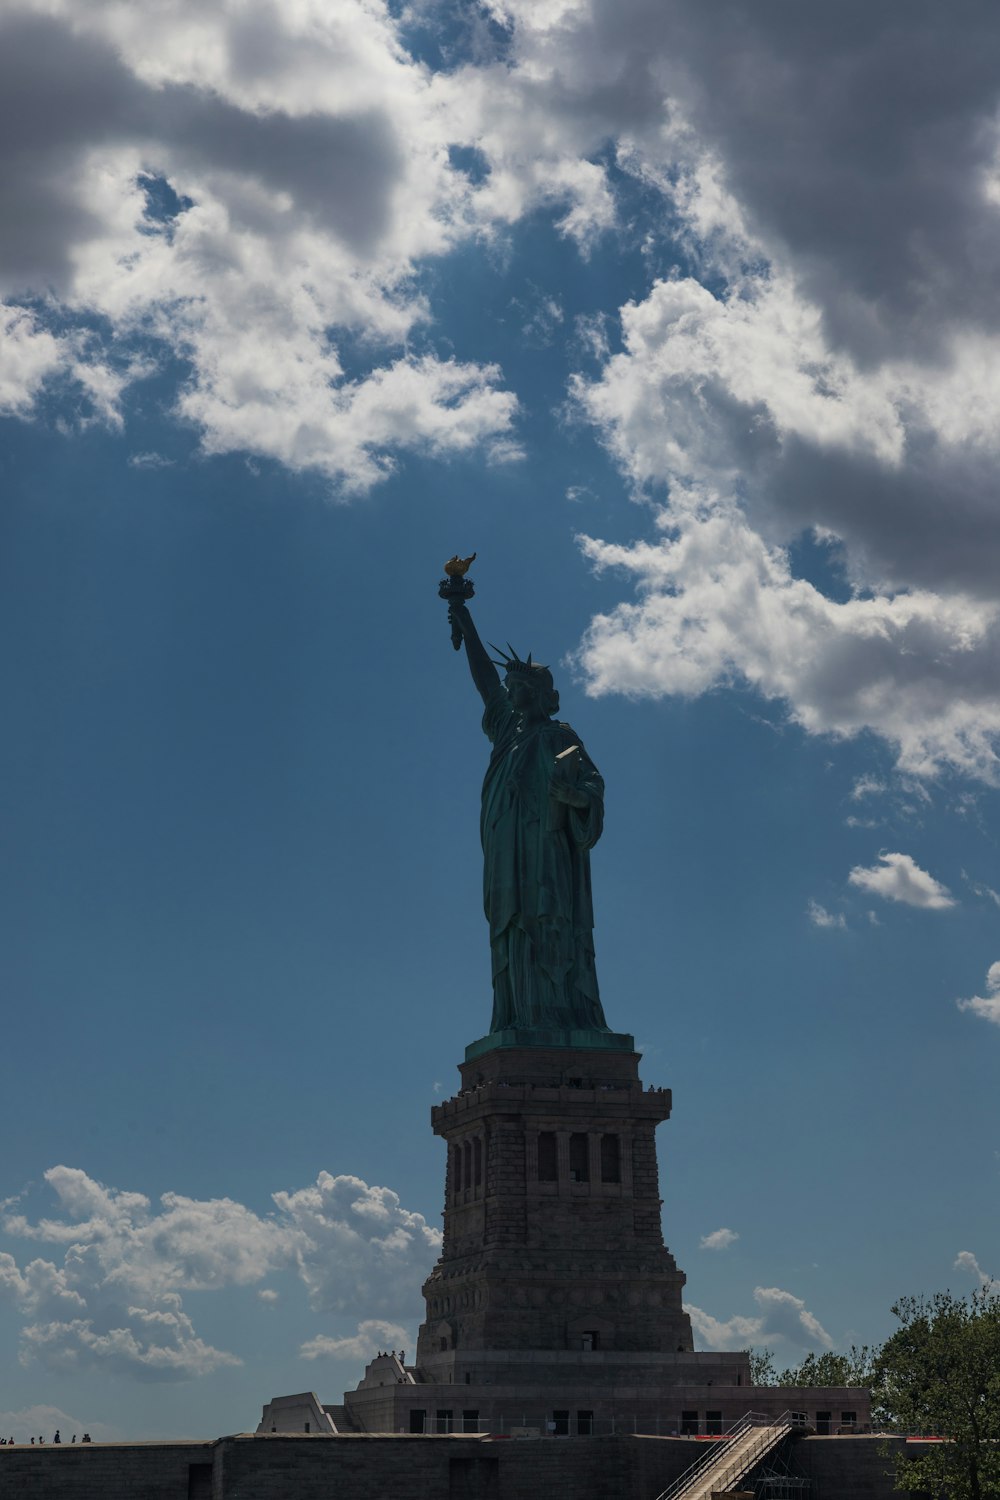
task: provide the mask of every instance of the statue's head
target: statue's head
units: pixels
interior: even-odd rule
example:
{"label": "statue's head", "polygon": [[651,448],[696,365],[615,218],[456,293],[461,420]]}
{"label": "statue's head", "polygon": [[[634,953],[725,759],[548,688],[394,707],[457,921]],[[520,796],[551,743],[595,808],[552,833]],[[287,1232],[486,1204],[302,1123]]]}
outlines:
{"label": "statue's head", "polygon": [[495,647],[503,660],[496,660],[496,665],[504,668],[506,675],[506,685],[515,707],[518,707],[518,698],[530,691],[544,715],[550,717],[559,711],[560,702],[550,669],[545,665],[533,662],[530,651],[526,660],[522,660],[508,643],[509,655]]}

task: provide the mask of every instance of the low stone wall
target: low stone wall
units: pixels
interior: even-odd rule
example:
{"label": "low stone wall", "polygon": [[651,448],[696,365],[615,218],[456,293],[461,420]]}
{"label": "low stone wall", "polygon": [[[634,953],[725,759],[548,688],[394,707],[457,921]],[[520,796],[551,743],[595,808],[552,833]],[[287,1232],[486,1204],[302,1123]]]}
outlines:
{"label": "low stone wall", "polygon": [[218,1442],[153,1442],[147,1443],[46,1445],[42,1447],[16,1445],[0,1447],[0,1498],[13,1500],[115,1500],[193,1500],[217,1500],[210,1488]]}
{"label": "low stone wall", "polygon": [[[633,1436],[488,1440],[473,1437],[250,1434],[203,1442],[101,1444],[0,1448],[0,1500],[284,1500],[442,1500],[608,1500],[654,1500],[704,1449],[692,1439]],[[793,1470],[812,1481],[811,1500],[898,1500],[883,1451],[886,1441],[907,1451],[904,1440],[862,1436],[797,1437],[791,1457]]]}
{"label": "low stone wall", "polygon": [[691,1462],[692,1444],[682,1440],[591,1438],[486,1441],[470,1437],[277,1435],[230,1437],[203,1443],[100,1444],[37,1448],[18,1446],[0,1449],[0,1498],[14,1500],[138,1500],[328,1500],[334,1492],[339,1500],[536,1500],[603,1500],[611,1494],[624,1500],[651,1500]]}
{"label": "low stone wall", "polygon": [[[849,1437],[811,1437],[797,1440],[792,1460],[796,1473],[812,1481],[814,1500],[875,1500],[900,1500],[900,1492],[893,1489],[891,1453],[900,1453],[918,1458],[922,1451],[920,1443],[878,1435]],[[909,1500],[928,1500],[921,1492],[906,1492]]]}
{"label": "low stone wall", "polygon": [[223,1453],[223,1500],[326,1500],[334,1492],[339,1500],[489,1500],[580,1500],[585,1497],[630,1496],[633,1492],[629,1448],[617,1439],[595,1439],[482,1441],[471,1437],[353,1437],[330,1440],[268,1438],[254,1442],[226,1443]]}

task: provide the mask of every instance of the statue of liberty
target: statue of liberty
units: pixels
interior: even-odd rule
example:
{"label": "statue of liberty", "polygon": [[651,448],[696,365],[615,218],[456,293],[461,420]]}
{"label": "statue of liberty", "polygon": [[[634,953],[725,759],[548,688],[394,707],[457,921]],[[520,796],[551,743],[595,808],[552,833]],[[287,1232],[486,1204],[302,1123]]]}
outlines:
{"label": "statue of liberty", "polygon": [[491,1034],[511,1029],[608,1033],[606,1044],[616,1045],[605,1021],[596,978],[589,852],[602,833],[604,782],[571,726],[554,720],[560,702],[549,669],[509,649],[494,662],[480,639],[465,601],[473,591],[453,558],[440,593],[448,600],[454,645],[464,645],[473,681],[484,702],[483,728],[493,747],[482,790],[481,834],[484,857],[484,907],[490,930],[494,998]]}

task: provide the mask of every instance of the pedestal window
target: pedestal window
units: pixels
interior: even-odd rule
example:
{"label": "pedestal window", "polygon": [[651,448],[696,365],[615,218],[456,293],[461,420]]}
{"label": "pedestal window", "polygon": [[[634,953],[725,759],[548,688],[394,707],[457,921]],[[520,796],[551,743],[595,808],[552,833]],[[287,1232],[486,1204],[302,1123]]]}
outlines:
{"label": "pedestal window", "polygon": [[538,1139],[538,1180],[544,1182],[556,1182],[558,1178],[558,1159],[557,1140],[555,1131],[539,1132]]}
{"label": "pedestal window", "polygon": [[569,1147],[569,1157],[570,1177],[571,1181],[581,1183],[589,1181],[589,1143],[588,1136],[584,1133],[574,1133],[570,1134]]}

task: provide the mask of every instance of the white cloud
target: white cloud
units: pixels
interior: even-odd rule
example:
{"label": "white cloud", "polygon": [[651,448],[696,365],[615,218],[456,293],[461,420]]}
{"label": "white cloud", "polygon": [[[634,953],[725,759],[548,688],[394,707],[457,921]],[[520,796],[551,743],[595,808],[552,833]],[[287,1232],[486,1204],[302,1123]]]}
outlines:
{"label": "white cloud", "polygon": [[866,797],[883,793],[887,789],[885,783],[877,777],[870,774],[864,774],[855,781],[850,794],[851,800],[858,801]]}
{"label": "white cloud", "polygon": [[127,461],[130,467],[141,469],[154,469],[173,466],[174,461],[154,451],[132,453]]}
{"label": "white cloud", "polygon": [[60,376],[65,390],[71,393],[77,427],[100,423],[115,429],[121,426],[119,400],[124,387],[146,367],[134,361],[117,371],[102,361],[95,340],[79,334],[54,334],[44,327],[42,314],[0,302],[0,416],[28,417],[45,386]]}
{"label": "white cloud", "polygon": [[786,552],[767,546],[732,504],[710,503],[701,491],[674,491],[669,512],[660,513],[661,540],[624,546],[581,537],[582,550],[599,571],[614,566],[635,576],[641,599],[594,618],[577,655],[591,693],[621,692],[630,696],[697,695],[724,684],[744,681],[768,698],[786,701],[791,718],[809,732],[848,737],[868,728],[895,743],[901,767],[925,776],[947,763],[992,780],[999,764],[993,742],[1000,733],[1000,680],[996,679],[1000,621],[993,606],[918,594],[834,602],[791,573]]}
{"label": "white cloud", "polygon": [[832,1348],[832,1339],[802,1300],[783,1289],[756,1287],[753,1295],[760,1311],[754,1316],[735,1316],[726,1321],[720,1321],[696,1306],[686,1305],[694,1329],[704,1347],[711,1350],[723,1350],[779,1341],[800,1349]]}
{"label": "white cloud", "polygon": [[700,1248],[715,1251],[719,1251],[727,1249],[739,1239],[739,1233],[723,1227],[701,1238],[700,1243]]}
{"label": "white cloud", "polygon": [[214,367],[211,381],[198,382],[181,395],[178,409],[204,430],[203,448],[210,453],[248,451],[278,460],[293,470],[316,470],[339,482],[344,493],[361,493],[393,471],[392,448],[405,448],[441,456],[487,446],[498,462],[520,457],[520,450],[510,437],[517,401],[511,393],[494,389],[500,371],[495,367],[441,360],[432,356],[400,359],[357,382],[338,382],[332,362],[324,375],[300,348],[271,346],[267,364],[262,363],[256,334],[249,330],[245,359],[231,346],[228,372]]}
{"label": "white cloud", "polygon": [[26,1365],[37,1359],[49,1369],[73,1373],[94,1366],[142,1380],[177,1380],[208,1374],[221,1367],[242,1365],[241,1358],[207,1344],[195,1334],[191,1319],[181,1311],[179,1298],[164,1294],[155,1308],[115,1305],[94,1316],[62,1322],[57,1320],[23,1327],[20,1360]]}
{"label": "white cloud", "polygon": [[304,1343],[300,1348],[300,1357],[310,1360],[329,1357],[341,1359],[348,1358],[359,1361],[371,1360],[380,1350],[403,1348],[409,1340],[407,1330],[398,1324],[377,1319],[366,1319],[359,1323],[356,1335],[338,1338],[320,1335]]}
{"label": "white cloud", "polygon": [[610,352],[607,329],[608,317],[602,312],[587,314],[577,314],[574,320],[574,330],[576,341],[582,350],[587,356],[596,360],[606,360]]}
{"label": "white cloud", "polygon": [[529,295],[512,301],[511,310],[516,313],[521,323],[522,338],[530,347],[547,347],[554,342],[565,316],[561,302],[558,297],[545,293],[529,282]]}
{"label": "white cloud", "polygon": [[[987,884],[975,881],[963,870],[962,877],[974,895],[981,899],[990,901],[994,905],[1000,908],[1000,894]],[[964,808],[961,804],[958,809],[960,816],[964,814]]]}
{"label": "white cloud", "polygon": [[[575,339],[600,372],[573,385],[575,400],[639,495],[660,505],[648,542],[588,541],[594,564],[623,568],[639,593],[592,624],[579,658],[593,692],[694,694],[746,682],[810,734],[877,734],[895,748],[901,768],[926,778],[946,766],[998,780],[1000,619],[994,585],[1000,554],[994,487],[1000,448],[1000,322],[991,271],[997,212],[997,80],[987,68],[989,17],[960,30],[929,10],[906,33],[910,69],[899,69],[897,33],[878,7],[844,12],[828,30],[787,26],[772,6],[741,13],[738,46],[720,49],[710,9],[687,1],[493,0],[488,10],[507,30],[436,72],[405,50],[406,17],[377,0],[291,0],[282,7],[185,0],[158,7],[25,0],[0,21],[0,98],[13,113],[2,183],[6,224],[0,283],[12,305],[0,405],[25,415],[48,380],[72,381],[93,418],[118,424],[138,348],[161,347],[188,365],[177,414],[198,427],[206,453],[240,451],[324,475],[344,494],[369,489],[409,450],[514,459],[517,403],[494,362],[437,352],[426,262],[466,245],[496,252],[509,227],[540,208],[586,253],[610,229],[641,243],[652,285],[620,311],[623,349],[612,354],[605,307],[577,322]],[[837,546],[851,597],[836,600],[791,570],[788,547],[806,531]],[[613,195],[623,173],[642,186],[645,210],[621,215]],[[545,292],[537,337],[564,332],[561,307]],[[905,90],[899,79],[933,71],[935,90]],[[67,321],[111,330],[82,346]],[[895,164],[888,175],[870,154],[873,139]],[[676,274],[678,236],[691,274]],[[945,46],[955,66],[932,70]],[[857,129],[842,130],[846,97]]]}
{"label": "white cloud", "polygon": [[991,964],[987,972],[986,981],[987,997],[974,996],[970,998],[956,1000],[957,1007],[963,1011],[967,1011],[1000,1026],[1000,960]]}
{"label": "white cloud", "polygon": [[[849,736],[868,729],[895,746],[901,768],[926,777],[946,765],[995,781],[1000,727],[999,625],[992,584],[1000,554],[992,485],[1000,444],[993,416],[1000,393],[1000,338],[994,325],[971,335],[965,300],[979,273],[969,264],[964,287],[954,273],[994,218],[963,173],[979,171],[995,132],[996,85],[980,76],[975,91],[954,98],[953,128],[969,147],[961,168],[918,150],[926,100],[897,99],[893,148],[907,165],[892,216],[872,186],[881,179],[853,150],[833,123],[844,98],[825,94],[830,110],[800,92],[823,71],[813,37],[778,25],[771,11],[741,17],[739,46],[717,49],[703,11],[682,2],[663,8],[577,4],[560,8],[558,23],[538,23],[520,3],[510,6],[521,54],[543,67],[560,57],[559,111],[590,88],[619,123],[618,165],[662,193],[680,219],[697,275],[664,275],[645,296],[621,309],[622,352],[606,356],[598,379],[575,381],[574,397],[641,499],[669,497],[655,514],[659,535],[632,545],[588,538],[588,556],[631,573],[640,597],[595,620],[579,655],[592,692],[696,694],[739,681],[780,702],[807,732]],[[828,37],[872,112],[884,121],[884,96],[893,90],[890,36],[877,17],[843,16]],[[836,601],[791,571],[786,547],[807,531],[837,544],[852,597]],[[909,263],[915,243],[938,244],[942,258],[922,254],[907,285],[884,272],[887,242]],[[775,135],[774,97],[795,113],[808,97],[806,136],[793,144]],[[831,175],[867,205],[853,225],[822,196]],[[942,228],[934,198],[957,193],[952,228]],[[940,42],[930,23],[910,40],[928,58]],[[727,71],[745,63],[769,81],[763,92]],[[789,207],[808,203],[821,233]],[[900,305],[921,285],[920,311]],[[941,302],[929,290],[936,279],[951,292]],[[971,36],[965,59],[975,69]],[[763,155],[748,144],[767,139]]]}
{"label": "white cloud", "polygon": [[830,912],[819,903],[810,898],[807,908],[807,913],[811,923],[820,928],[846,930],[847,925],[845,917],[842,913],[835,914]]}
{"label": "white cloud", "polygon": [[982,1286],[989,1287],[996,1285],[994,1278],[982,1270],[975,1255],[968,1251],[960,1251],[954,1262],[954,1268],[970,1275]]}
{"label": "white cloud", "polygon": [[[135,347],[163,347],[190,366],[176,410],[200,430],[206,453],[243,450],[324,474],[345,492],[366,490],[391,470],[394,452],[418,447],[443,457],[479,446],[495,461],[517,456],[510,432],[517,403],[494,365],[447,360],[407,347],[428,322],[428,305],[413,278],[419,259],[445,253],[493,217],[467,176],[449,165],[448,146],[465,127],[448,91],[407,55],[389,10],[375,0],[347,0],[334,12],[317,0],[246,10],[214,0],[186,0],[154,10],[98,0],[83,11],[64,0],[28,0],[0,22],[0,95],[21,101],[1,184],[11,231],[0,254],[0,289],[7,297],[0,408],[26,416],[46,381],[63,374],[79,383],[96,417],[120,426],[122,391],[150,367],[134,358]],[[374,368],[346,379],[339,349],[351,339]],[[86,342],[46,329],[67,315],[92,329]],[[573,202],[579,193],[569,181],[557,196]],[[561,170],[571,178],[587,166],[572,162]],[[15,304],[33,296],[32,314]]]}
{"label": "white cloud", "polygon": [[[241,1362],[237,1354],[209,1346],[197,1334],[181,1300],[185,1292],[256,1286],[275,1270],[291,1270],[298,1274],[318,1312],[348,1309],[360,1304],[382,1313],[411,1315],[419,1306],[419,1287],[440,1245],[440,1235],[417,1213],[404,1209],[392,1189],[369,1186],[358,1178],[321,1173],[314,1187],[272,1195],[278,1212],[264,1217],[230,1199],[201,1200],[165,1193],[156,1209],[145,1195],[107,1188],[81,1170],[60,1166],[44,1174],[58,1202],[58,1215],[33,1220],[8,1208],[2,1223],[9,1236],[62,1248],[62,1264],[39,1257],[20,1265],[10,1253],[0,1253],[0,1292],[14,1301],[26,1319],[22,1332],[21,1360],[37,1359],[51,1369],[75,1370],[99,1366],[150,1380],[183,1379]],[[260,1300],[274,1301],[278,1293],[258,1287]]]}
{"label": "white cloud", "polygon": [[25,310],[0,305],[0,413],[7,415],[22,415],[28,413],[46,380],[67,364],[70,357],[66,342],[40,327],[32,314]]}
{"label": "white cloud", "polygon": [[420,1286],[440,1248],[441,1232],[429,1226],[422,1215],[402,1208],[398,1195],[389,1188],[370,1186],[351,1175],[334,1177],[324,1171],[313,1186],[294,1192],[279,1192],[272,1195],[282,1217],[301,1236],[307,1248],[297,1256],[297,1268],[317,1310],[340,1311],[359,1305],[379,1313],[393,1315],[418,1305]]}
{"label": "white cloud", "polygon": [[279,1300],[279,1294],[276,1290],[268,1288],[262,1288],[257,1293],[258,1299],[268,1305],[272,1305]]}
{"label": "white cloud", "polygon": [[[925,777],[946,763],[991,780],[997,776],[996,742],[1000,733],[999,615],[992,599],[956,585],[921,586],[915,558],[889,560],[886,539],[861,532],[863,526],[889,527],[887,507],[872,503],[863,518],[843,513],[842,495],[859,487],[845,470],[859,464],[890,475],[904,490],[919,478],[901,477],[907,430],[885,376],[855,370],[845,356],[826,352],[818,312],[804,308],[792,283],[772,273],[717,297],[692,278],[658,282],[644,301],[622,309],[623,352],[608,358],[598,379],[574,382],[576,400],[640,495],[667,487],[670,502],[656,511],[657,539],[625,545],[584,537],[582,548],[598,569],[617,567],[634,579],[640,598],[594,620],[578,654],[591,692],[695,695],[730,682],[746,682],[767,698],[784,702],[792,719],[809,732],[851,736],[869,729],[895,745],[901,768]],[[809,527],[840,540],[857,590],[852,598],[836,601],[792,572],[785,543]],[[814,479],[811,457],[827,478]]]}
{"label": "white cloud", "polygon": [[55,1431],[59,1430],[63,1443],[70,1443],[74,1432],[79,1442],[86,1430],[95,1442],[113,1442],[122,1440],[120,1430],[112,1426],[69,1414],[60,1408],[49,1404],[36,1404],[28,1407],[0,1412],[0,1436],[7,1438],[13,1437],[17,1442],[30,1442],[31,1438],[45,1437],[46,1442],[50,1442]]}
{"label": "white cloud", "polygon": [[879,854],[879,864],[869,868],[858,866],[852,869],[848,878],[850,884],[887,899],[924,909],[941,910],[955,906],[956,902],[946,887],[916,864],[911,856],[896,851]]}

